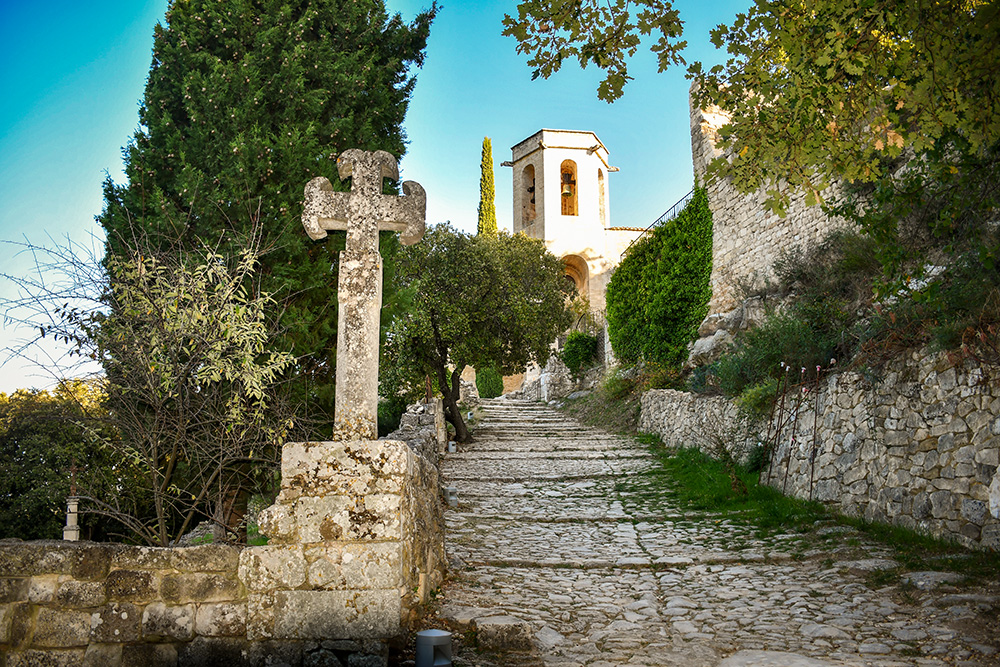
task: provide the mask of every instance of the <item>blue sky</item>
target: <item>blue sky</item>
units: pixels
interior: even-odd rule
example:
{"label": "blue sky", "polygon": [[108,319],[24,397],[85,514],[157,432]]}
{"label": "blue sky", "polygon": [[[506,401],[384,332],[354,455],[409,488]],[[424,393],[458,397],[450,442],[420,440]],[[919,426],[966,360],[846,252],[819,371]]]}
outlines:
{"label": "blue sky", "polygon": [[[514,40],[500,36],[502,15],[515,9],[514,0],[446,1],[431,30],[427,53],[405,123],[410,148],[400,164],[403,178],[419,181],[428,193],[428,223],[448,220],[461,229],[475,229],[482,137],[491,136],[494,153],[498,223],[509,230],[511,217],[511,173],[499,163],[510,158],[510,147],[541,128],[592,130],[603,140],[618,171],[610,180],[611,223],[622,226],[647,226],[693,186],[686,81],[680,68],[658,75],[653,55],[642,49],[630,69],[636,80],[626,85],[624,98],[610,105],[595,98],[601,72],[569,64],[551,79],[533,81],[524,56],[516,55]],[[16,0],[0,0],[0,239],[47,243],[68,236],[84,243],[98,231],[93,219],[101,210],[101,185],[105,172],[121,181],[121,149],[137,126],[137,109],[150,63],[153,26],[163,19],[168,0],[104,0],[92,3],[52,0],[41,6]],[[712,64],[724,58],[708,43],[708,30],[747,9],[751,0],[676,1],[690,46],[684,56]],[[50,383],[15,360],[0,367],[0,391]],[[15,255],[10,246],[0,246],[0,271],[19,275],[31,267],[27,257]],[[387,0],[388,7],[409,19],[429,4],[429,0]],[[0,329],[0,349],[24,332]],[[0,294],[10,296],[11,285],[0,282]]]}

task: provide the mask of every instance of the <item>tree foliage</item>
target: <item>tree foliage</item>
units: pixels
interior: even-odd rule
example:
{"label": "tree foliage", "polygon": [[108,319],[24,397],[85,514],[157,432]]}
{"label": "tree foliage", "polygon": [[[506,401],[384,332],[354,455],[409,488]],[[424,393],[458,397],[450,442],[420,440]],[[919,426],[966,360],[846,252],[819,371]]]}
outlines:
{"label": "tree foliage", "polygon": [[121,453],[143,484],[139,492],[152,500],[154,516],[137,516],[119,499],[92,498],[98,509],[118,518],[147,543],[165,545],[204,518],[214,518],[220,526],[234,527],[232,517],[246,501],[253,474],[275,465],[275,452],[291,425],[289,415],[283,414],[274,388],[293,357],[269,348],[275,337],[270,315],[275,303],[266,295],[254,295],[247,284],[256,264],[256,255],[246,250],[238,260],[230,261],[214,253],[115,256],[106,260],[110,277],[109,308],[90,344],[103,362],[108,378],[108,406],[121,437]]}
{"label": "tree foliage", "polygon": [[[10,395],[0,393],[0,478],[0,537],[27,539],[61,539],[66,519],[66,499],[71,495],[74,476],[98,479],[110,477],[116,462],[109,449],[102,447],[87,435],[89,429],[99,429],[103,414],[103,391],[93,383],[74,381],[61,383],[51,390],[18,390]],[[94,539],[102,535],[107,527],[94,516],[85,515],[81,524],[85,537]],[[104,437],[113,439],[113,433],[105,431]]]}
{"label": "tree foliage", "polygon": [[[732,115],[720,132],[726,153],[711,163],[709,176],[729,178],[746,193],[765,187],[770,205],[780,212],[788,205],[790,190],[802,189],[810,201],[820,201],[822,191],[833,179],[872,182],[889,173],[887,161],[908,151],[921,152],[950,143],[950,134],[961,137],[972,155],[993,144],[1000,135],[1000,43],[1000,4],[986,0],[758,0],[730,26],[721,25],[712,32],[711,41],[730,55],[725,64],[706,69],[699,63],[691,64],[688,75],[696,80],[695,101],[704,107],[714,105]],[[519,52],[530,53],[536,76],[549,77],[567,56],[577,56],[583,64],[593,63],[609,72],[598,96],[611,102],[622,94],[622,84],[629,79],[626,59],[635,53],[641,35],[656,34],[652,48],[663,67],[679,62],[681,20],[669,1],[529,0],[518,4],[518,18],[505,17],[505,34],[517,37]]]}
{"label": "tree foliage", "polygon": [[707,304],[711,295],[710,282],[712,250],[712,219],[705,190],[700,187],[677,217],[653,229],[628,250],[609,282],[606,295],[608,330],[611,344],[617,357],[625,362],[653,361],[669,366],[679,366],[687,358],[687,345],[696,335],[697,328],[707,312]]}
{"label": "tree foliage", "polygon": [[476,370],[476,386],[480,397],[486,399],[494,398],[503,394],[504,387],[503,376],[493,368],[484,368]]}
{"label": "tree foliage", "polygon": [[627,60],[638,51],[642,35],[657,34],[658,38],[651,50],[657,55],[660,72],[672,65],[685,63],[680,53],[687,43],[679,39],[682,32],[682,23],[670,0],[526,0],[518,4],[516,17],[505,15],[503,35],[517,38],[519,53],[531,54],[527,63],[534,68],[532,78],[547,78],[560,69],[565,59],[576,58],[582,67],[592,64],[608,72],[598,89],[598,98],[611,102],[622,95],[624,86],[630,79]]}
{"label": "tree foliage", "polygon": [[491,141],[489,137],[484,137],[482,149],[480,186],[480,201],[478,211],[477,233],[481,235],[497,236],[497,225],[495,203],[495,185]]}
{"label": "tree foliage", "polygon": [[397,274],[401,286],[413,295],[413,309],[398,319],[389,333],[385,362],[406,368],[412,384],[421,385],[426,375],[434,378],[443,395],[448,420],[455,426],[458,440],[468,440],[468,432],[458,409],[460,375],[466,366],[494,369],[505,375],[523,371],[529,362],[543,362],[549,357],[550,345],[571,321],[566,302],[571,288],[563,276],[563,264],[536,239],[501,232],[495,237],[462,234],[445,224],[430,229],[421,242],[401,249]]}
{"label": "tree foliage", "polygon": [[[141,228],[157,249],[179,246],[193,252],[206,240],[223,256],[235,256],[255,229],[264,230],[258,269],[260,289],[282,301],[283,347],[300,358],[295,371],[314,408],[332,417],[336,334],[336,281],[330,274],[344,235],[330,243],[312,244],[299,224],[304,185],[316,175],[335,176],[334,158],[348,148],[382,149],[398,156],[406,150],[402,123],[415,82],[412,68],[421,64],[435,5],[407,25],[398,14],[389,17],[381,0],[364,0],[360,2],[260,0],[220,3],[207,0],[172,1],[164,25],[156,26],[152,64],[140,110],[140,126],[125,152],[126,184],[105,181],[105,208],[98,220],[106,232],[110,254],[127,253],[132,229]],[[334,188],[345,189],[345,184],[334,178]]]}
{"label": "tree foliage", "polygon": [[256,246],[247,247],[235,258],[225,258],[209,248],[159,250],[136,239],[134,247],[100,261],[93,255],[78,255],[74,246],[51,249],[29,246],[36,257],[48,257],[31,276],[15,280],[22,294],[18,301],[5,303],[9,321],[32,326],[40,336],[68,344],[76,356],[100,362],[105,374],[100,418],[83,431],[90,451],[107,452],[114,466],[95,465],[91,457],[79,461],[89,469],[80,477],[81,512],[108,517],[124,527],[129,539],[164,546],[203,519],[215,520],[221,537],[238,537],[241,509],[256,481],[269,486],[277,463],[276,451],[291,426],[292,414],[279,387],[292,355],[274,349],[278,341],[275,302],[252,281],[257,261]]}
{"label": "tree foliage", "polygon": [[569,333],[559,357],[570,371],[573,378],[578,380],[586,369],[597,359],[598,347],[598,341],[597,337],[582,331],[574,330]]}
{"label": "tree foliage", "polygon": [[694,67],[700,86],[695,99],[703,105],[714,104],[732,114],[730,125],[723,131],[723,145],[734,158],[730,165],[715,160],[709,173],[729,177],[745,192],[766,186],[772,204],[779,210],[789,201],[780,179],[807,193],[807,200],[820,200],[820,192],[834,179],[869,183],[890,174],[891,159],[908,150],[918,153],[946,145],[954,134],[962,137],[972,155],[995,142],[1000,133],[1000,79],[995,74],[1000,65],[1000,4],[975,0],[825,0],[818,2],[760,0],[730,27],[721,26],[712,33],[713,44],[727,47],[731,60],[706,72]]}

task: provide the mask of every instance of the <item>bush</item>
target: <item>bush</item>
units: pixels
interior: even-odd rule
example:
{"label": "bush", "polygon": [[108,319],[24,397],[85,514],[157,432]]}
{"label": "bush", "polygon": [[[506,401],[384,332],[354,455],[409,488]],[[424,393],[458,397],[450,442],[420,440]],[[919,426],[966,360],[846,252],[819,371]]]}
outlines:
{"label": "bush", "polygon": [[496,370],[492,368],[485,368],[481,370],[477,370],[476,379],[476,386],[479,393],[480,397],[485,399],[498,397],[503,394],[504,387],[502,375]]}
{"label": "bush", "polygon": [[776,378],[769,378],[763,382],[745,388],[740,394],[736,402],[740,411],[751,419],[756,420],[762,419],[768,416],[778,390],[778,382]]}
{"label": "bush", "polygon": [[401,418],[406,409],[408,403],[406,397],[397,395],[390,398],[380,397],[377,409],[377,427],[379,437],[384,437],[399,428]]}
{"label": "bush", "polygon": [[685,390],[685,383],[682,372],[675,368],[665,367],[652,361],[644,366],[642,376],[642,390],[657,389],[668,389]]}
{"label": "bush", "polygon": [[655,228],[630,248],[609,282],[606,297],[609,338],[616,355],[624,362],[655,361],[669,367],[678,367],[687,359],[687,344],[696,336],[697,328],[707,312],[707,306],[711,293],[710,284],[712,244],[712,219],[705,190],[698,188],[687,205],[677,217]]}
{"label": "bush", "polygon": [[609,399],[616,400],[622,399],[629,395],[633,390],[636,384],[635,380],[626,377],[616,368],[607,374],[602,384],[602,391]]}
{"label": "bush", "polygon": [[744,332],[737,340],[732,351],[717,362],[716,372],[720,389],[727,395],[733,397],[741,395],[746,389],[765,384],[769,380],[778,378],[782,373],[782,363],[791,368],[796,382],[816,377],[816,366],[826,367],[836,353],[835,340],[823,332],[816,331],[806,321],[789,314],[772,314],[759,327]]}
{"label": "bush", "polygon": [[585,368],[589,368],[593,361],[597,358],[598,346],[598,341],[596,337],[580,331],[571,331],[568,336],[560,356],[561,360],[567,366],[575,380],[579,379]]}

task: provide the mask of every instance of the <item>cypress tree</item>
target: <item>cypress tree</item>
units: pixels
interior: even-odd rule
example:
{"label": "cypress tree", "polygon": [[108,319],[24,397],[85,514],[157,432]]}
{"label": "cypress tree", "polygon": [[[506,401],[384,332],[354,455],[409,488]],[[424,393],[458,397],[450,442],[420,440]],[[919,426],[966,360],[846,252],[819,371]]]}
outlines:
{"label": "cypress tree", "polygon": [[254,289],[273,294],[281,301],[284,348],[297,355],[296,377],[321,422],[332,414],[337,316],[337,251],[343,247],[343,233],[333,234],[331,242],[310,242],[300,223],[303,188],[312,177],[326,175],[340,191],[350,186],[337,180],[335,157],[346,148],[383,149],[399,157],[406,150],[402,124],[415,81],[409,67],[422,64],[430,23],[438,9],[435,3],[408,25],[398,14],[389,17],[382,0],[174,0],[155,32],[152,64],[140,110],[140,124],[125,152],[126,183],[118,185],[107,179],[104,186],[105,206],[98,220],[106,232],[108,253],[123,252],[124,240],[139,232],[155,247],[197,249],[203,241],[231,256],[256,235],[264,248]]}
{"label": "cypress tree", "polygon": [[480,189],[480,201],[478,211],[478,218],[477,233],[481,235],[497,237],[497,226],[495,206],[495,191],[491,141],[489,137],[484,137],[482,149]]}

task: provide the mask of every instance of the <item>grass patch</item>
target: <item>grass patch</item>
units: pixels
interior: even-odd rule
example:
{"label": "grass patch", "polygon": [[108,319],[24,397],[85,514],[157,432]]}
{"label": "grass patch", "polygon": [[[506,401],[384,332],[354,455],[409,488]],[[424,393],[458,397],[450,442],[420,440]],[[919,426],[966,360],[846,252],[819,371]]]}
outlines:
{"label": "grass patch", "polygon": [[[907,572],[931,570],[954,572],[965,575],[968,585],[1000,581],[1000,553],[970,550],[960,545],[903,527],[844,516],[818,502],[809,502],[782,495],[779,491],[759,482],[759,463],[739,467],[733,460],[719,461],[696,449],[668,450],[656,435],[637,433],[641,394],[650,387],[650,379],[641,373],[627,374],[615,373],[589,396],[565,403],[563,410],[585,424],[632,437],[649,448],[660,464],[654,470],[614,482],[614,492],[629,494],[631,504],[636,503],[670,512],[677,506],[692,511],[687,518],[673,521],[679,528],[719,518],[750,527],[758,540],[779,536],[788,548],[794,542],[796,555],[802,556],[810,550],[830,551],[849,546],[857,558],[867,558],[866,544],[888,549],[901,567],[880,575],[874,575],[870,585],[878,585],[877,579],[883,576],[891,583]],[[854,528],[858,534],[818,533],[819,529],[839,525]],[[822,554],[824,568],[853,557],[840,551],[836,559]],[[679,543],[691,543],[686,537]]]}
{"label": "grass patch", "polygon": [[650,389],[667,388],[683,388],[683,383],[680,373],[655,363],[647,363],[640,369],[634,368],[624,371],[614,368],[591,393],[581,398],[564,402],[563,410],[585,425],[620,434],[642,437],[638,432],[638,427],[642,394]]}
{"label": "grass patch", "polygon": [[625,434],[635,434],[638,426],[641,396],[641,392],[636,390],[630,381],[617,379],[603,382],[591,393],[579,399],[565,402],[564,410],[585,425],[613,432]]}
{"label": "grass patch", "polygon": [[891,546],[895,552],[894,556],[902,565],[905,571],[943,571],[960,573],[975,581],[995,581],[1000,579],[1000,553],[975,550],[969,550],[955,542],[941,539],[900,526],[866,521],[860,518],[840,516],[837,520],[843,524],[853,526],[872,540]]}
{"label": "grass patch", "polygon": [[716,460],[696,449],[682,449],[671,452],[660,447],[653,450],[661,462],[662,493],[673,498],[688,508],[729,515],[769,531],[778,529],[799,532],[810,530],[817,521],[831,518],[830,513],[821,503],[807,502],[784,496],[773,488],[759,484],[759,473],[728,462]]}

